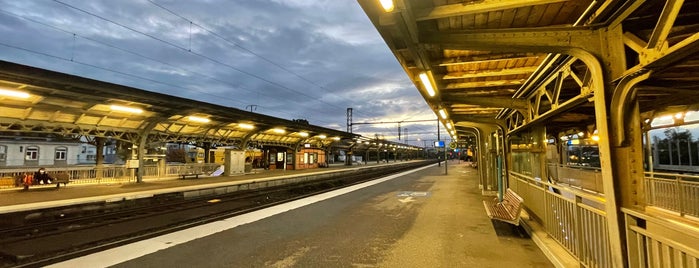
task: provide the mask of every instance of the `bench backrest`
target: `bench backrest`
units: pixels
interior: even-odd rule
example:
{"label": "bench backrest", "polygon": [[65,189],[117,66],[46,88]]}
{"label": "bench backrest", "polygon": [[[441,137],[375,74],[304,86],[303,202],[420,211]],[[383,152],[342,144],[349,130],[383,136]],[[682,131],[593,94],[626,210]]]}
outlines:
{"label": "bench backrest", "polygon": [[508,188],[504,196],[503,197],[502,205],[506,207],[506,210],[510,213],[512,218],[516,218],[521,212],[522,207],[523,203],[523,198],[522,198],[513,191],[512,190]]}

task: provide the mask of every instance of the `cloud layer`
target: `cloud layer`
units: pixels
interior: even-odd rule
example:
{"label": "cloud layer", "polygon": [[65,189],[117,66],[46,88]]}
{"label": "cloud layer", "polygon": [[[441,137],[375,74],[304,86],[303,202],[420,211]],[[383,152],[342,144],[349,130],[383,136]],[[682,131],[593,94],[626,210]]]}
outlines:
{"label": "cloud layer", "polygon": [[[255,104],[256,112],[288,119],[304,118],[313,124],[342,130],[346,128],[346,107],[354,108],[353,122],[381,122],[428,119],[435,118],[358,4],[354,1],[210,0],[185,1],[159,0],[84,1],[78,0],[32,0],[20,1],[0,0],[0,59],[177,96],[248,110]],[[423,144],[416,139],[435,140],[436,123],[403,123],[400,127],[408,129],[410,144]],[[356,125],[353,132],[372,137],[377,133],[393,140],[397,138],[397,124]]]}

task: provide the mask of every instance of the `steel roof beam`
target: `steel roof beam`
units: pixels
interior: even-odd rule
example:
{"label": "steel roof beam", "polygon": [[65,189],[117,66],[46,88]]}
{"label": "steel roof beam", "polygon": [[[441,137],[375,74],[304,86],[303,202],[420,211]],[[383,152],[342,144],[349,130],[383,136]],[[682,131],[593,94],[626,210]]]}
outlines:
{"label": "steel roof beam", "polygon": [[445,89],[460,89],[481,88],[490,87],[513,86],[518,86],[524,83],[524,79],[516,79],[512,80],[500,80],[492,81],[474,82],[452,83],[447,84]]}
{"label": "steel roof beam", "polygon": [[528,109],[528,101],[524,99],[519,99],[504,97],[477,97],[469,96],[464,93],[448,93],[448,98],[457,98],[459,99],[452,102],[448,101],[444,101],[444,103],[472,104],[487,107],[509,108],[516,109]]}
{"label": "steel roof beam", "polygon": [[425,44],[439,45],[443,49],[478,50],[512,52],[529,52],[566,53],[572,48],[579,48],[592,53],[595,55],[600,55],[603,30],[586,27],[543,27],[541,28],[527,28],[484,30],[455,33],[424,32],[420,36],[420,41]]}
{"label": "steel roof beam", "polygon": [[415,10],[416,21],[428,20],[458,16],[470,15],[482,13],[512,9],[537,5],[542,5],[569,1],[571,0],[483,0],[479,1],[473,1],[456,4],[452,4],[437,6],[433,8]]}
{"label": "steel roof beam", "polygon": [[449,73],[441,78],[445,80],[452,79],[462,79],[475,78],[495,76],[502,76],[513,75],[528,74],[533,73],[537,68],[537,66],[528,66],[530,67],[505,68],[500,70],[490,71],[491,70],[484,71],[462,72],[453,72]]}
{"label": "steel roof beam", "polygon": [[446,66],[463,65],[472,64],[489,63],[502,61],[519,60],[535,60],[539,58],[536,53],[505,53],[507,54],[502,54],[482,56],[457,57],[453,57],[443,61],[439,66],[445,67]]}

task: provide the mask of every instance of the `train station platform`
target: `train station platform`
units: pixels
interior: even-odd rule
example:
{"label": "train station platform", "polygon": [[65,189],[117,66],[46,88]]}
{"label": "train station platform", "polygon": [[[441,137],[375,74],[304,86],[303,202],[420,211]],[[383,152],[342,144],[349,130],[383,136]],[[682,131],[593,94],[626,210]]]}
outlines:
{"label": "train station platform", "polygon": [[197,190],[215,187],[248,183],[258,181],[278,180],[295,176],[320,174],[336,172],[350,168],[359,168],[369,166],[398,164],[406,163],[410,161],[396,161],[398,162],[379,163],[371,162],[357,165],[347,166],[342,163],[331,164],[326,168],[322,168],[295,170],[274,170],[256,169],[252,172],[243,175],[229,176],[201,176],[197,178],[180,179],[176,177],[152,179],[139,183],[134,182],[122,183],[80,184],[70,184],[66,187],[57,188],[53,186],[43,187],[31,187],[27,192],[20,188],[0,189],[0,214],[65,206],[75,205],[96,202],[108,202],[144,198],[159,194]]}
{"label": "train station platform", "polygon": [[56,264],[51,267],[319,267],[554,267],[526,233],[510,225],[492,221],[487,217],[482,204],[483,197],[478,186],[478,171],[474,168],[454,161],[449,163],[449,174],[444,176],[444,167],[432,165],[314,196],[282,204],[257,211],[119,247]]}

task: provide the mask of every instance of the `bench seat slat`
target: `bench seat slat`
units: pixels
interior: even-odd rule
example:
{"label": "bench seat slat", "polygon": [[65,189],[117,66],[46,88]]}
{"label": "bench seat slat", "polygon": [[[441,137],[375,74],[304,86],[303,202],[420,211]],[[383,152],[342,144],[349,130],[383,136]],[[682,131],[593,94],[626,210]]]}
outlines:
{"label": "bench seat slat", "polygon": [[519,224],[520,215],[523,203],[523,199],[510,189],[507,189],[502,202],[498,202],[495,200],[490,201],[486,200],[483,201],[486,212],[489,218],[494,219],[513,224],[518,226]]}

